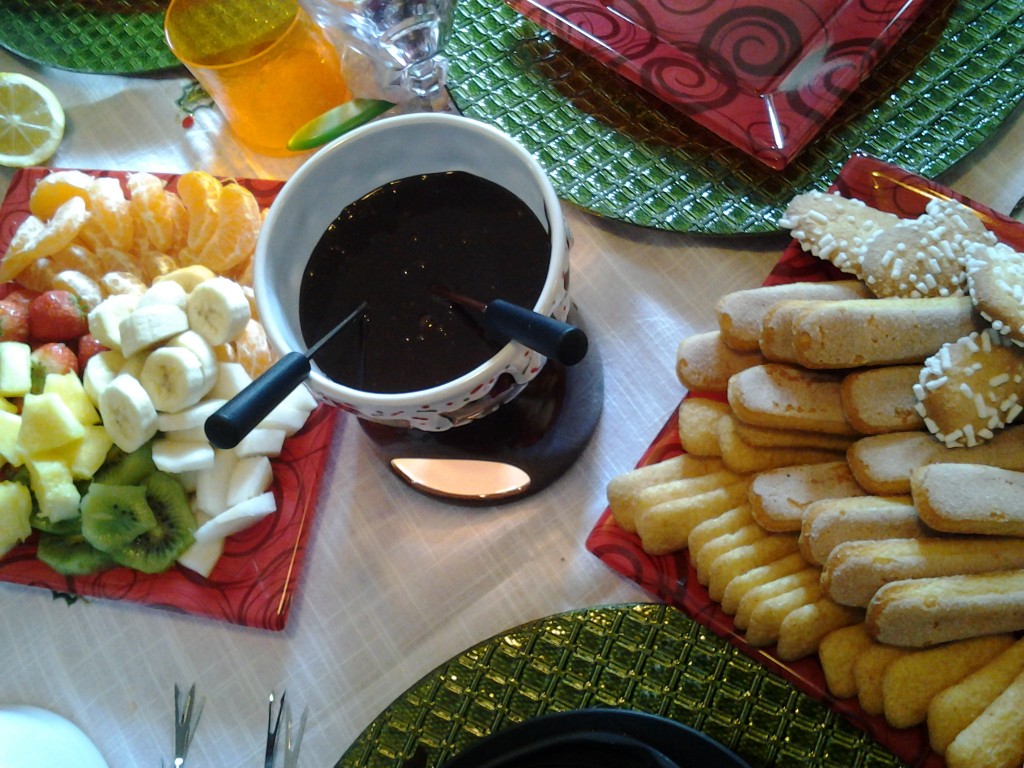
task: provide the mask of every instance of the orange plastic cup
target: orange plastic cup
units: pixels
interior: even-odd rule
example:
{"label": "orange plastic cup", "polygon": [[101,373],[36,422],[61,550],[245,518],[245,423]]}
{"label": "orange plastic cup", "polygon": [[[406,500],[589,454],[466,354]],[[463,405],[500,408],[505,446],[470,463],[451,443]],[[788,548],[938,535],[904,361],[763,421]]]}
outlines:
{"label": "orange plastic cup", "polygon": [[351,98],[341,67],[339,55],[324,33],[294,0],[171,0],[165,15],[165,35],[171,50],[199,81],[226,117],[229,126],[241,140],[265,153],[287,154],[287,142],[294,132],[311,119]]}

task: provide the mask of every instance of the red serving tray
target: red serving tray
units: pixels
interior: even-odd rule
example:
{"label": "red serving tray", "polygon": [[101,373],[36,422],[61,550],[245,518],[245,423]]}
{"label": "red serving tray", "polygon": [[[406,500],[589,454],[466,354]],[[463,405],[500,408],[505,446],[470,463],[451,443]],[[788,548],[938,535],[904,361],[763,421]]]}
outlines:
{"label": "red serving tray", "polygon": [[[638,537],[619,528],[606,508],[586,540],[586,548],[615,570],[628,577],[659,598],[683,609],[686,613],[813,698],[826,704],[915,768],[940,768],[946,762],[930,748],[926,726],[900,730],[889,726],[884,717],[867,715],[854,699],[838,699],[829,694],[818,657],[808,657],[792,663],[777,659],[774,648],[755,648],[746,643],[743,635],[698,581],[687,551],[657,557],[644,552]],[[1024,225],[968,199],[939,184],[873,158],[856,155],[845,164],[832,188],[847,197],[860,199],[875,208],[912,218],[922,214],[929,199],[953,197],[974,209],[985,224],[999,239],[1024,252]],[[795,240],[786,248],[764,285],[849,278],[828,263],[803,252]],[[674,411],[636,466],[645,466],[682,454],[676,415]]]}
{"label": "red serving tray", "polygon": [[[285,442],[281,455],[272,462],[278,512],[226,540],[224,552],[208,579],[179,565],[162,574],[148,575],[123,567],[84,577],[67,577],[57,573],[36,558],[35,535],[0,558],[0,581],[52,590],[55,594],[132,602],[267,630],[284,629],[295,596],[313,522],[322,479],[339,411],[322,404],[312,413],[303,429]],[[55,169],[33,168],[16,171],[0,210],[0,253],[5,253],[17,228],[29,214],[29,195],[37,180]],[[236,179],[255,194],[261,208],[268,207],[284,184],[280,181]],[[85,171],[93,175],[115,177],[124,182],[127,172]],[[156,173],[174,190],[178,175]]]}
{"label": "red serving tray", "polygon": [[941,10],[925,0],[783,0],[712,0],[707,2],[669,3],[658,0],[506,0],[511,7],[775,170],[783,168],[825,127],[831,117],[892,48],[925,8]]}

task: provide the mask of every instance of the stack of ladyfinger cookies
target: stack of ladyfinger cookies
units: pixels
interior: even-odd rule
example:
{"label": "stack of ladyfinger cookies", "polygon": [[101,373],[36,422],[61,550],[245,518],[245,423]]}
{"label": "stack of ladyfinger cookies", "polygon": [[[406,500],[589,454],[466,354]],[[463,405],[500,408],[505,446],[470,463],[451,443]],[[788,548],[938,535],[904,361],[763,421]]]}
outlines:
{"label": "stack of ladyfinger cookies", "polygon": [[778,657],[786,661],[817,654],[832,695],[857,698],[863,709],[901,728],[927,723],[932,746],[953,766],[1018,766],[1024,762],[1024,516],[1024,422],[1017,426],[1024,389],[1024,255],[996,241],[969,209],[953,201],[933,201],[918,219],[901,219],[834,194],[810,193],[795,198],[782,220],[805,250],[840,267],[851,279],[769,286],[727,294],[717,303],[718,328],[683,340],[677,350],[677,377],[691,391],[678,410],[681,456],[623,473],[607,485],[612,518],[654,556],[688,549],[699,579],[753,646],[774,646]]}

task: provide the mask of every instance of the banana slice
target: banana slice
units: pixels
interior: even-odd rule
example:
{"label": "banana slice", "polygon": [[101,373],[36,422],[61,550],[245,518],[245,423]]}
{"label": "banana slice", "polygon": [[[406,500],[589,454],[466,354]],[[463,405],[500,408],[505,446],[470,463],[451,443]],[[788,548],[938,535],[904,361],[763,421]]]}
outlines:
{"label": "banana slice", "polygon": [[122,320],[119,327],[121,350],[125,357],[129,357],[140,351],[151,348],[189,329],[189,319],[180,307],[170,304],[154,304],[146,306],[138,307]]}
{"label": "banana slice", "polygon": [[204,395],[212,390],[218,379],[219,372],[217,359],[213,348],[204,338],[194,331],[188,330],[172,338],[165,345],[169,347],[181,347],[187,349],[195,355],[199,361],[206,388]]}
{"label": "banana slice", "polygon": [[248,499],[229,508],[200,526],[195,533],[195,541],[207,541],[218,538],[225,538],[241,531],[251,526],[268,515],[276,512],[277,508],[274,492],[269,491],[255,497]]}
{"label": "banana slice", "polygon": [[130,294],[113,294],[104,299],[93,309],[87,315],[89,331],[101,344],[113,350],[120,351],[121,347],[120,323],[135,310],[138,300],[138,296]]}
{"label": "banana slice", "polygon": [[92,356],[87,363],[83,375],[83,383],[86,393],[94,405],[98,404],[100,395],[121,371],[125,361],[120,352],[113,350],[105,350]]}
{"label": "banana slice", "polygon": [[222,277],[216,277],[198,284],[189,295],[186,310],[188,317],[189,327],[201,335],[214,347],[232,340],[242,332],[251,318],[250,305],[240,285],[232,280]]}
{"label": "banana slice", "polygon": [[209,469],[214,466],[214,450],[210,442],[196,441],[191,442],[165,439],[158,439],[153,442],[152,451],[153,461],[158,470],[174,474]]}
{"label": "banana slice", "polygon": [[157,433],[157,413],[149,396],[136,378],[127,374],[118,374],[102,392],[99,397],[98,409],[105,427],[118,448],[128,453],[137,450]]}
{"label": "banana slice", "polygon": [[206,267],[201,265],[193,265],[173,270],[155,279],[154,283],[168,281],[177,282],[188,294],[201,283],[214,278],[217,276],[213,271]]}
{"label": "banana slice", "polygon": [[188,294],[180,284],[174,281],[154,282],[139,298],[138,307],[159,304],[169,304],[174,305],[184,310]]}
{"label": "banana slice", "polygon": [[157,410],[166,413],[175,413],[198,403],[209,388],[199,360],[194,353],[184,347],[163,346],[148,355],[142,369],[139,380]]}
{"label": "banana slice", "polygon": [[253,498],[269,490],[273,480],[273,471],[270,459],[266,456],[261,455],[239,459],[232,468],[225,499],[225,507],[231,507],[248,499]]}

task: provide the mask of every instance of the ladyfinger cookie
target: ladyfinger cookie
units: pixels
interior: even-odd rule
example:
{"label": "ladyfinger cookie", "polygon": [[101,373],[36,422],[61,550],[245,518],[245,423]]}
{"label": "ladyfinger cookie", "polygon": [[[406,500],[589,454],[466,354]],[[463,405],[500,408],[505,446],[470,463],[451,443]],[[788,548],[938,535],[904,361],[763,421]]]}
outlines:
{"label": "ladyfinger cookie", "polygon": [[801,315],[796,325],[794,341],[797,362],[806,367],[816,369],[838,369],[923,362],[943,345],[981,329],[983,322],[974,310],[971,298],[963,296],[915,299],[894,298],[849,300],[828,302]]}
{"label": "ladyfinger cookie", "polygon": [[626,471],[611,479],[606,488],[606,495],[613,518],[619,526],[628,532],[636,532],[635,518],[642,501],[641,492],[648,488],[678,480],[706,475],[724,469],[722,462],[714,458],[700,458],[683,454],[663,461]]}
{"label": "ladyfinger cookie", "polygon": [[922,520],[933,529],[943,532],[1024,537],[1024,472],[982,465],[940,463],[917,468],[911,476],[911,494]]}
{"label": "ladyfinger cookie", "polygon": [[871,295],[865,286],[858,280],[844,280],[827,282],[802,282],[759,287],[732,292],[721,297],[715,308],[724,343],[735,350],[753,352],[759,350],[764,314],[772,306],[779,301],[791,299],[818,299],[827,301],[867,297]]}
{"label": "ladyfinger cookie", "polygon": [[813,502],[827,498],[844,498],[865,494],[851,473],[846,461],[834,461],[825,463],[791,466],[768,471],[757,474],[750,483],[748,495],[754,519],[767,530],[775,532],[800,532],[806,508]]}
{"label": "ladyfinger cookie", "polygon": [[760,345],[761,354],[768,360],[774,362],[795,363],[797,359],[794,341],[794,331],[797,320],[801,314],[820,304],[819,300],[793,299],[776,303],[767,310],[763,318]]}
{"label": "ladyfinger cookie", "polygon": [[826,561],[822,573],[822,586],[831,598],[841,604],[856,607],[866,607],[877,591],[886,584],[907,579],[916,579],[1017,569],[1024,569],[1024,540],[992,537],[979,538],[954,537],[946,538],[869,540],[844,542],[833,549]]}
{"label": "ladyfinger cookie", "polygon": [[863,541],[884,539],[921,538],[933,535],[923,523],[909,496],[854,496],[856,497],[824,499],[813,502],[805,508],[799,538],[800,552],[810,562],[824,565],[829,555],[838,545],[848,541]]}
{"label": "ladyfinger cookie", "polygon": [[676,360],[676,371],[678,379],[688,390],[695,391],[722,393],[726,391],[729,378],[734,374],[749,367],[763,363],[765,359],[759,350],[749,351],[738,351],[729,347],[723,342],[720,331],[716,330],[691,336],[681,341],[677,347]]}
{"label": "ladyfinger cookie", "polygon": [[737,418],[752,425],[780,429],[793,429],[843,435],[854,435],[856,431],[845,418],[841,398],[841,377],[831,373],[807,370],[798,366],[770,363],[749,368],[734,375],[728,383],[728,402]]}
{"label": "ladyfinger cookie", "polygon": [[847,460],[858,483],[869,493],[879,495],[901,495],[911,493],[911,475],[913,471],[928,464],[942,462],[985,465],[1024,471],[1024,425],[1016,425],[1003,430],[987,443],[970,448],[948,448],[925,432],[904,432],[869,436],[857,440],[847,452]]}
{"label": "ladyfinger cookie", "polygon": [[922,367],[915,365],[900,366],[895,365],[867,369],[850,373],[843,378],[841,388],[841,401],[846,418],[855,429],[864,434],[877,434],[924,429],[924,419],[918,411],[914,388],[918,383]]}
{"label": "ladyfinger cookie", "polygon": [[1000,768],[1004,766],[1017,766],[1024,763],[1024,672],[1018,674],[978,717],[959,733],[950,745],[945,754],[947,768]]}
{"label": "ladyfinger cookie", "polygon": [[843,458],[843,451],[812,447],[777,447],[752,445],[739,438],[738,420],[731,416],[723,416],[717,423],[717,444],[726,467],[737,473],[750,474],[789,466],[833,462]]}
{"label": "ladyfinger cookie", "polygon": [[925,647],[960,639],[1024,630],[1024,569],[999,572],[904,580],[890,583],[878,590],[868,606],[866,621],[870,635],[879,642],[893,646],[912,647]]}

